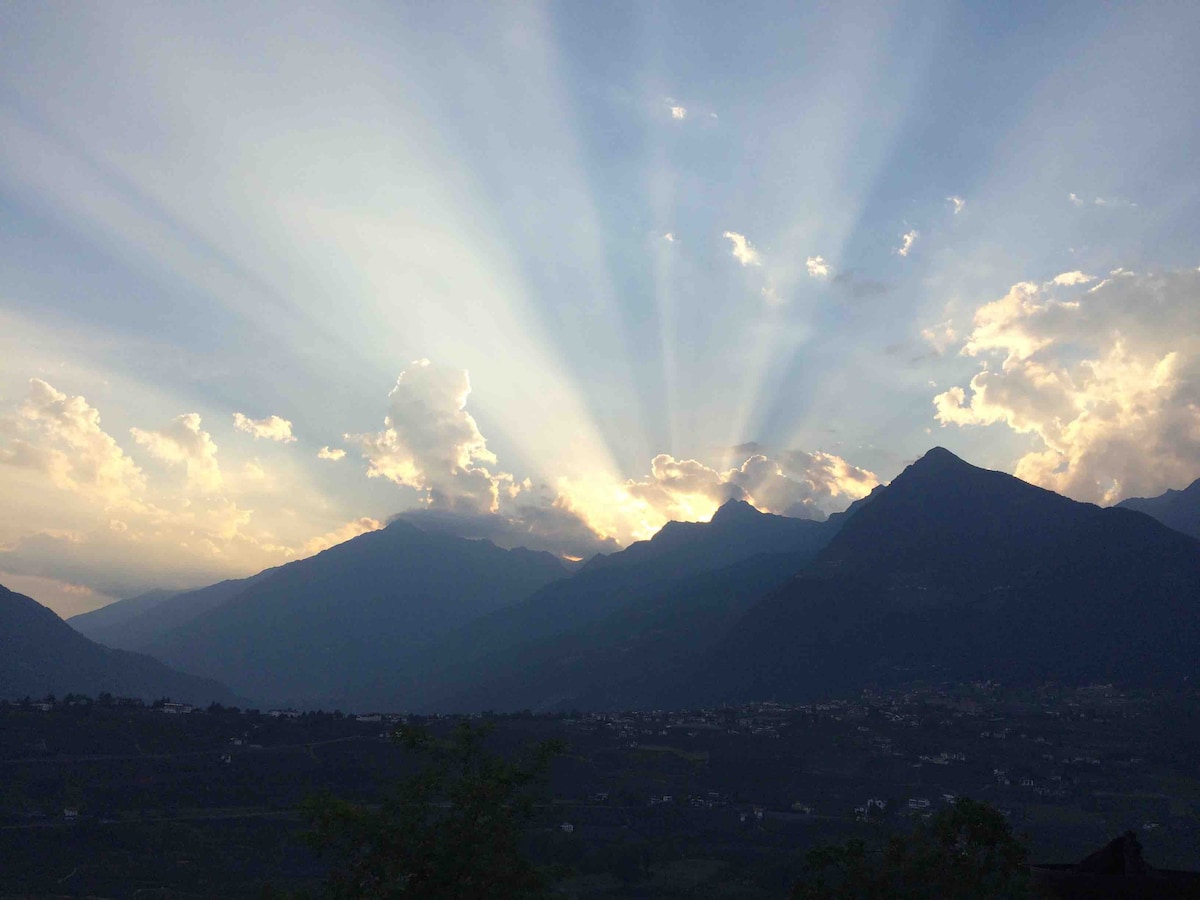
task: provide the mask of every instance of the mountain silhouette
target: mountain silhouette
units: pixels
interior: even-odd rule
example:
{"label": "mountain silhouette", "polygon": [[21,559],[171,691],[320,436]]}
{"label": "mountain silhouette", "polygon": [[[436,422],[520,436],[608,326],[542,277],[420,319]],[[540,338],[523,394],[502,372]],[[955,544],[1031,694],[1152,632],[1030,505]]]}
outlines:
{"label": "mountain silhouette", "polygon": [[254,584],[277,570],[273,567],[248,578],[227,580],[195,590],[176,592],[158,591],[119,601],[97,610],[67,619],[71,626],[93,640],[113,648],[145,652],[172,631],[225,604]]}
{"label": "mountain silhouette", "polygon": [[934,448],[855,513],[809,568],[752,607],[719,645],[699,663],[669,701],[811,696],[915,678],[1102,681],[1174,683],[1194,673],[1200,650],[1200,544],[1141,514],[1075,502],[1002,473],[973,467],[942,448]]}
{"label": "mountain silhouette", "polygon": [[154,640],[147,648],[154,656],[178,667],[219,676],[240,692],[258,700],[329,708],[354,702],[347,692],[353,684],[382,676],[400,666],[408,656],[438,636],[473,619],[516,602],[548,582],[564,577],[566,571],[553,555],[523,549],[503,550],[484,540],[475,541],[426,532],[400,519],[383,529],[364,534],[307,559],[293,562],[257,576],[232,598]]}
{"label": "mountain silhouette", "polygon": [[240,702],[230,689],[214,680],[195,677],[172,669],[148,656],[104,647],[76,632],[52,611],[28,597],[0,586],[0,697],[7,699],[76,693],[95,697],[102,692],[151,700],[167,696],[177,702],[207,704],[214,701],[230,705]]}
{"label": "mountain silhouette", "polygon": [[1161,495],[1151,498],[1130,498],[1120,502],[1118,507],[1144,513],[1156,519],[1169,527],[1200,540],[1200,478],[1183,490],[1168,490]]}
{"label": "mountain silhouette", "polygon": [[[656,535],[614,554],[594,558],[571,578],[550,583],[524,601],[475,620],[412,657],[407,666],[359,690],[373,705],[388,708],[433,709],[483,709],[489,697],[496,708],[547,707],[576,689],[604,690],[605,676],[589,667],[609,657],[614,646],[628,648],[652,632],[691,649],[705,648],[728,628],[730,616],[741,612],[754,596],[811,561],[835,531],[831,524],[764,514],[742,500],[729,500],[708,523],[669,522]],[[531,675],[534,660],[549,661],[571,658],[571,679],[563,671],[543,669],[549,681],[539,686]],[[733,584],[713,574],[743,563],[753,571],[752,559],[761,560],[762,571]],[[502,686],[514,686],[507,696]],[[636,664],[648,671],[656,666]]]}

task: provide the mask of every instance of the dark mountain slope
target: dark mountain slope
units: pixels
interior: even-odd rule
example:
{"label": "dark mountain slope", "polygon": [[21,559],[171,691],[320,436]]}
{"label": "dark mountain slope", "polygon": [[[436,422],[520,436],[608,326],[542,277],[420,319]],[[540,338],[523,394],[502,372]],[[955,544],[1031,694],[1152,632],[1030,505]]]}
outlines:
{"label": "dark mountain slope", "polygon": [[429,641],[473,619],[516,602],[565,573],[554,556],[522,549],[503,551],[487,541],[473,541],[427,533],[401,520],[385,528],[360,536],[312,557],[273,570],[226,602],[155,641],[149,651],[173,664],[220,676],[247,695],[264,700],[322,706],[359,704],[346,692],[350,686],[387,675]]}
{"label": "dark mountain slope", "polygon": [[278,569],[269,569],[248,578],[227,580],[199,589],[172,593],[157,603],[133,606],[140,598],[120,602],[93,612],[70,618],[68,623],[89,638],[110,647],[145,652],[168,633],[183,626],[202,615],[227,603],[240,593]]}
{"label": "dark mountain slope", "polygon": [[1200,540],[1200,478],[1183,490],[1168,490],[1164,494],[1151,498],[1129,498],[1116,505],[1120,508],[1128,509],[1147,514],[1169,527]]}
{"label": "dark mountain slope", "polygon": [[[770,568],[770,577],[800,570],[824,546],[834,529],[828,524],[764,514],[742,501],[728,501],[708,523],[669,523],[649,541],[635,543],[621,552],[592,560],[576,576],[549,584],[523,602],[484,617],[434,643],[385,680],[363,685],[360,690],[375,705],[387,708],[436,709],[478,708],[483,699],[471,692],[478,686],[511,679],[530,664],[533,654],[545,659],[574,654],[567,648],[582,638],[570,637],[562,649],[554,641],[561,635],[575,635],[592,625],[613,617],[607,639],[619,643],[634,636],[628,630],[645,610],[682,583],[762,555],[778,556]],[[524,678],[519,700],[504,700],[498,687],[489,693],[499,709],[550,703],[537,698],[541,689]],[[567,689],[556,686],[549,690],[557,697]],[[607,652],[608,644],[596,644],[596,652]],[[571,690],[582,689],[583,681],[575,681]],[[676,614],[685,618],[687,612],[678,608]],[[588,640],[602,641],[597,633]],[[627,609],[629,617],[617,616]]]}
{"label": "dark mountain slope", "polygon": [[203,704],[215,701],[227,704],[239,703],[238,698],[223,684],[178,672],[147,656],[103,647],[80,635],[50,610],[30,598],[0,586],[0,697],[15,699],[53,694],[80,693],[94,697],[103,692],[152,700],[166,696],[176,701]]}
{"label": "dark mountain slope", "polygon": [[719,642],[750,607],[795,572],[795,558],[789,554],[760,554],[720,570],[674,581],[665,588],[598,620],[561,635],[527,643],[507,652],[494,654],[478,662],[470,687],[448,697],[431,697],[427,710],[495,711],[590,709],[616,710],[659,707],[661,699],[672,695],[697,659]]}
{"label": "dark mountain slope", "polygon": [[1195,674],[1200,656],[1200,544],[1136,513],[1077,503],[1004,474],[972,467],[939,447],[908,468],[850,520],[809,569],[758,603],[697,667],[676,703],[749,698],[802,698],[916,677],[1149,681],[1168,682]]}

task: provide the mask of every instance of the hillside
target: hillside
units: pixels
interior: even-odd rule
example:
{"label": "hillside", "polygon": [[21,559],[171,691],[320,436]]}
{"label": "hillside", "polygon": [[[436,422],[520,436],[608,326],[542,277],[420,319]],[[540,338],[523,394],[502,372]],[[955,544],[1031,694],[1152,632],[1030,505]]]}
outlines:
{"label": "hillside", "polygon": [[265,572],[227,601],[156,639],[146,650],[173,665],[224,678],[239,691],[265,702],[317,706],[360,706],[349,692],[352,686],[390,673],[428,642],[480,616],[512,604],[566,574],[561,564],[552,555],[523,549],[503,550],[487,541],[473,541],[427,533],[401,520],[385,528],[357,537],[314,556]]}
{"label": "hillside", "polygon": [[77,693],[92,696],[105,692],[118,696],[139,697],[148,700],[169,697],[177,702],[235,704],[240,702],[231,690],[214,680],[195,677],[172,669],[148,656],[104,647],[79,634],[53,612],[30,598],[0,586],[0,697],[8,699]]}
{"label": "hillside", "polygon": [[1119,507],[1145,513],[1171,528],[1200,540],[1200,478],[1193,483],[1183,490],[1169,490],[1161,495],[1151,498],[1129,498],[1116,505]]}

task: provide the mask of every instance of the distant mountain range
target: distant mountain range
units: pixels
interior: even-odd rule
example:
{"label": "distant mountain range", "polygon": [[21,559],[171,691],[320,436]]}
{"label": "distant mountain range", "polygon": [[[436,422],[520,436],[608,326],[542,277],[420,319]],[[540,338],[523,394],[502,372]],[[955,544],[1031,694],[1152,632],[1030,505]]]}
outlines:
{"label": "distant mountain range", "polygon": [[1153,498],[1131,498],[1118,503],[1119,507],[1144,513],[1158,520],[1169,527],[1200,540],[1200,478],[1183,490],[1168,490],[1163,494]]}
{"label": "distant mountain range", "polygon": [[[205,601],[201,613],[168,631],[156,633],[140,648],[180,669],[222,679],[239,692],[272,703],[330,707],[356,705],[352,688],[397,668],[410,655],[445,632],[525,598],[544,585],[565,575],[563,566],[553,555],[524,549],[502,550],[488,541],[474,541],[425,532],[401,519],[380,530],[364,534],[308,559],[293,562],[238,583],[228,583],[192,593]],[[189,599],[182,594],[149,611],[184,605]]]}
{"label": "distant mountain range", "polygon": [[86,694],[94,697],[101,693],[152,700],[168,697],[175,701],[206,705],[214,701],[229,705],[241,702],[230,689],[215,681],[183,674],[148,656],[104,647],[76,632],[53,612],[30,598],[0,586],[0,699],[40,698],[52,693],[60,696],[70,693]]}
{"label": "distant mountain range", "polygon": [[1197,505],[1198,486],[1106,510],[1069,500],[1002,473],[979,469],[936,447],[887,485],[823,523],[762,514],[743,501],[730,501],[707,523],[669,523],[652,539],[592,560],[571,574],[551,555],[428,533],[403,520],[317,555],[252,577],[180,594],[137,598],[70,620],[89,635],[151,654],[183,670],[220,678],[238,692],[264,702],[330,707],[436,711],[587,708],[682,707],[751,699],[801,699],[919,678],[1151,682],[1171,684],[1200,672],[1200,542],[1182,533]]}

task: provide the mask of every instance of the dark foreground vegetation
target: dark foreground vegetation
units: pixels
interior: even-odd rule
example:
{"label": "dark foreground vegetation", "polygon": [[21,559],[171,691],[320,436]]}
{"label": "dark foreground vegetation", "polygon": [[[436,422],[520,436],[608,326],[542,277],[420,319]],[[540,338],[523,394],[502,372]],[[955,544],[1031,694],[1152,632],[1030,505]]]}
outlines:
{"label": "dark foreground vegetation", "polygon": [[1200,700],[1195,692],[1128,693],[1105,686],[1016,690],[985,683],[962,686],[921,685],[801,706],[762,704],[685,712],[538,716],[402,717],[138,705],[111,698],[62,697],[0,706],[0,896],[207,897],[290,895],[376,896],[473,896],[465,885],[510,885],[510,892],[473,895],[599,898],[910,896],[896,886],[942,878],[939,896],[976,896],[983,878],[987,896],[1026,896],[1025,862],[1067,863],[1082,859],[1116,835],[1133,830],[1151,864],[1164,869],[1200,869]]}

